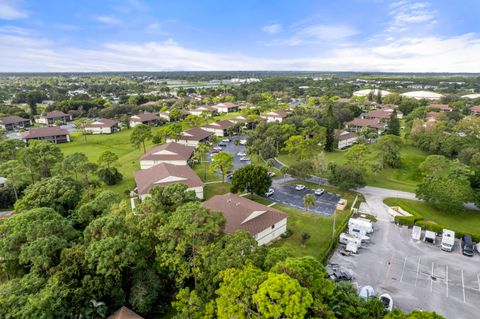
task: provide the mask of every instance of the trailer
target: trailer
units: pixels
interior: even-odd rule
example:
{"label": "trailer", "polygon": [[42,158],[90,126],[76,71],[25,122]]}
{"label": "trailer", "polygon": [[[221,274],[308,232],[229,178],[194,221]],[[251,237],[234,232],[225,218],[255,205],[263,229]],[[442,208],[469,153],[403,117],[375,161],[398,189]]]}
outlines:
{"label": "trailer", "polygon": [[374,232],[373,231],[373,226],[371,222],[367,219],[361,218],[350,218],[349,220],[348,227],[350,228],[352,227],[359,228],[364,230],[366,234]]}
{"label": "trailer", "polygon": [[443,229],[442,236],[441,249],[444,251],[451,252],[453,249],[455,241],[455,232],[447,229]]}
{"label": "trailer", "polygon": [[361,228],[351,227],[349,227],[348,234],[354,237],[359,238],[362,242],[366,242],[370,240],[370,237],[367,236],[365,230]]}
{"label": "trailer", "polygon": [[421,240],[421,236],[422,232],[421,227],[417,226],[413,226],[412,233],[412,239],[416,241],[420,241]]}
{"label": "trailer", "polygon": [[361,239],[359,238],[346,233],[342,233],[339,237],[339,242],[342,244],[346,245],[350,242],[354,242],[355,243],[359,246],[361,245]]}
{"label": "trailer", "polygon": [[436,240],[436,233],[428,230],[425,231],[424,241],[433,244],[435,244]]}

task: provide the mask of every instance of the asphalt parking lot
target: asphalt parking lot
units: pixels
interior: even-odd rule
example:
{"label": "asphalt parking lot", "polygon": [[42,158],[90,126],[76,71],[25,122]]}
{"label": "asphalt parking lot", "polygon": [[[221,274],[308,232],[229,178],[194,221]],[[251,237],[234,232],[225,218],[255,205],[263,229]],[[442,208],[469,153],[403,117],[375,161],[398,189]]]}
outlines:
{"label": "asphalt parking lot", "polygon": [[[306,188],[303,190],[299,191],[295,189],[295,185],[287,181],[285,183],[281,177],[272,183],[272,187],[275,191],[273,195],[267,198],[273,201],[292,207],[303,210],[305,210],[304,203],[304,196],[307,194],[314,194],[314,190]],[[336,206],[341,197],[335,194],[325,192],[319,196],[316,195],[316,201],[315,206],[309,208],[309,212],[324,215],[332,215],[336,209]]]}
{"label": "asphalt parking lot", "polygon": [[[234,140],[238,140],[245,139],[247,138],[243,136],[234,136],[229,138],[232,140],[226,144],[226,147],[222,147],[222,152],[230,153],[230,154],[234,155],[234,170],[236,170],[250,163],[249,161],[240,161],[240,156],[235,155],[240,152],[246,152],[246,147],[243,145],[235,145]],[[211,155],[212,153],[209,154],[209,159],[207,160],[211,161]],[[214,145],[218,147],[218,144]]]}
{"label": "asphalt parking lot", "polygon": [[339,265],[351,273],[359,287],[370,284],[375,290],[377,294],[388,293],[393,297],[394,306],[406,311],[417,309],[437,312],[447,318],[478,319],[480,311],[480,255],[469,257],[462,255],[459,240],[456,241],[454,251],[450,252],[443,252],[439,247],[440,237],[436,246],[421,241],[417,242],[411,239],[411,229],[394,225],[386,221],[379,221],[374,224],[375,231],[371,236],[371,242],[359,250],[358,255],[350,256],[344,256],[339,253],[341,246],[337,250],[330,262]]}

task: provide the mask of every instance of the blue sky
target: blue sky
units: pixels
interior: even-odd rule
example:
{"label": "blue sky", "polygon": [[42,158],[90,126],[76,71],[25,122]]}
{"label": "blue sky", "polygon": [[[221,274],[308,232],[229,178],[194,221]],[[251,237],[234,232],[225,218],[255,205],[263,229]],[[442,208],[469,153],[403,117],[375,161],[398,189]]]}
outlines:
{"label": "blue sky", "polygon": [[290,0],[197,1],[97,0],[62,1],[56,0],[0,0],[0,72],[74,71],[145,71],[180,70],[283,70],[437,72],[480,72],[480,23],[478,18],[480,0],[396,0],[392,1],[384,0]]}

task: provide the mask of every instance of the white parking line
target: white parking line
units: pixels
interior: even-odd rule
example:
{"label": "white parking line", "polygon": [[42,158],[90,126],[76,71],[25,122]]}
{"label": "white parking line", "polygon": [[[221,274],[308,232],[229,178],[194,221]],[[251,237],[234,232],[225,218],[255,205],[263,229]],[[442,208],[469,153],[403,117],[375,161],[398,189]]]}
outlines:
{"label": "white parking line", "polygon": [[465,304],[466,302],[465,293],[464,280],[463,269],[461,270],[462,280],[462,286],[463,298]]}
{"label": "white parking line", "polygon": [[449,293],[448,278],[448,265],[446,265],[446,295],[448,299]]}
{"label": "white parking line", "polygon": [[416,274],[415,282],[415,286],[416,288],[419,273],[419,269],[420,265],[421,257],[419,257],[418,260]]}
{"label": "white parking line", "polygon": [[401,276],[400,281],[401,282],[402,282],[404,274],[406,264],[407,260],[407,255],[404,260],[404,262]]}
{"label": "white parking line", "polygon": [[433,290],[433,284],[434,268],[434,262],[432,262],[432,267],[430,281],[431,279],[431,283],[430,287],[431,293]]}

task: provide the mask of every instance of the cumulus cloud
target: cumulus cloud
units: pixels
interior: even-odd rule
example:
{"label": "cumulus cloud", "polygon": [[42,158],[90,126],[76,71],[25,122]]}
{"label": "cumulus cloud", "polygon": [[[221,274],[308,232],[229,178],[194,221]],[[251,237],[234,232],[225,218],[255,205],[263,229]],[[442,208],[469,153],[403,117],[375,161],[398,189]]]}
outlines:
{"label": "cumulus cloud", "polygon": [[282,31],[282,26],[279,24],[270,24],[272,25],[267,25],[262,28],[263,31],[270,34],[274,34]]}
{"label": "cumulus cloud", "polygon": [[269,45],[282,45],[295,46],[313,44],[319,44],[332,41],[341,42],[355,35],[359,34],[359,31],[352,27],[347,25],[337,25],[315,24],[301,24],[293,27],[293,36],[286,38],[276,39],[266,44]]}
{"label": "cumulus cloud", "polygon": [[0,20],[10,20],[23,19],[28,17],[29,13],[25,10],[20,7],[18,3],[18,1],[12,0],[0,0]]}
{"label": "cumulus cloud", "polygon": [[428,2],[423,2],[402,0],[394,3],[390,6],[389,16],[391,17],[391,21],[388,23],[387,32],[403,32],[411,30],[412,28],[421,27],[424,29],[433,25],[436,23],[436,14],[435,10],[431,9],[431,4]]}

